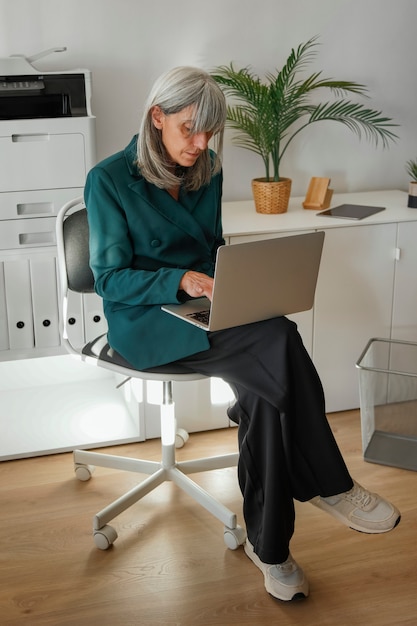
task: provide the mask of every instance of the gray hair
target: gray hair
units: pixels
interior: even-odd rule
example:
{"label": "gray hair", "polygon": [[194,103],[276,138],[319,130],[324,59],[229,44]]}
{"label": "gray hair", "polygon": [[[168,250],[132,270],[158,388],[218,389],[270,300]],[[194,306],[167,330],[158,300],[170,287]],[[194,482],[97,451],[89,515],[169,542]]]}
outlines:
{"label": "gray hair", "polygon": [[[146,102],[137,144],[138,165],[144,178],[160,188],[169,189],[181,184],[188,190],[196,190],[209,183],[212,176],[220,171],[223,143],[223,136],[226,117],[226,106],[224,94],[213,78],[206,72],[198,68],[184,66],[175,68],[162,75],[155,83]],[[213,133],[215,155],[207,149],[202,152],[195,164],[179,174],[174,172],[161,138],[161,131],[155,127],[152,121],[152,108],[157,105],[165,115],[177,113],[190,105],[194,107],[191,133],[209,132]]]}

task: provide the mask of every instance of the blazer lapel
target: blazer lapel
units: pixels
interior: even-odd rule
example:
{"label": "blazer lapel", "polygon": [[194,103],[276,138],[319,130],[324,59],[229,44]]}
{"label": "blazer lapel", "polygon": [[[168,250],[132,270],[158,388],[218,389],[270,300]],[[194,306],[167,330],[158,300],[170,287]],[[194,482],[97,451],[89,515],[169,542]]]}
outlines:
{"label": "blazer lapel", "polygon": [[185,231],[195,239],[201,243],[207,244],[203,230],[193,216],[192,212],[201,195],[201,191],[194,194],[185,194],[181,197],[179,202],[173,199],[167,191],[159,189],[155,186],[148,183],[142,178],[129,185],[130,189],[139,195],[151,208],[173,224]]}
{"label": "blazer lapel", "polygon": [[201,227],[192,215],[194,209],[204,193],[204,189],[188,194],[184,194],[180,193],[180,202],[175,201],[166,190],[158,189],[155,185],[149,184],[141,175],[136,163],[136,151],[137,135],[135,135],[124,151],[125,161],[133,181],[129,186],[132,191],[136,193],[151,207],[166,219],[186,232],[199,242],[207,245],[207,241]]}

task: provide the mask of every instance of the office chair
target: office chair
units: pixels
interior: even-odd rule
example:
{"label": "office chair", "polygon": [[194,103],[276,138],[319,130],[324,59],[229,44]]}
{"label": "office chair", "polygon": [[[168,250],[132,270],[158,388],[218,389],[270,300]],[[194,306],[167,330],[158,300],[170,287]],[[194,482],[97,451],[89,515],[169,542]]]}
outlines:
{"label": "office chair", "polygon": [[176,462],[175,453],[176,420],[172,392],[172,383],[205,379],[203,375],[192,373],[175,363],[145,371],[136,370],[108,346],[106,334],[99,336],[80,348],[73,347],[68,331],[68,292],[89,293],[94,291],[94,280],[89,264],[88,221],[82,198],[76,198],[63,206],[58,213],[56,226],[61,308],[61,335],[63,343],[69,353],[78,357],[83,361],[123,375],[128,379],[133,378],[162,381],[163,387],[163,399],[160,409],[162,454],[160,462],[81,450],[74,450],[75,475],[80,481],[90,480],[95,465],[150,475],[146,479],[97,513],[93,519],[93,535],[96,546],[105,551],[117,538],[117,531],[108,523],[114,518],[164,482],[172,481],[224,524],[224,540],[227,547],[234,550],[244,543],[246,536],[244,529],[237,525],[236,515],[189,478],[188,474],[229,467],[237,465],[238,453],[180,462]]}

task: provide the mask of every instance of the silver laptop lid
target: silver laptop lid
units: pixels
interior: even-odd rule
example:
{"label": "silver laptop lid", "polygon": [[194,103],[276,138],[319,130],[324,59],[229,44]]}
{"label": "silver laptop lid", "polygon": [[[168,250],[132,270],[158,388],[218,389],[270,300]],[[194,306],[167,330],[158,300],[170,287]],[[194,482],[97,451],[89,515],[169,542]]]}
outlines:
{"label": "silver laptop lid", "polygon": [[303,311],[312,308],[313,304],[324,239],[324,231],[316,232],[219,247],[217,259],[213,295],[210,317],[210,330],[216,330]]}

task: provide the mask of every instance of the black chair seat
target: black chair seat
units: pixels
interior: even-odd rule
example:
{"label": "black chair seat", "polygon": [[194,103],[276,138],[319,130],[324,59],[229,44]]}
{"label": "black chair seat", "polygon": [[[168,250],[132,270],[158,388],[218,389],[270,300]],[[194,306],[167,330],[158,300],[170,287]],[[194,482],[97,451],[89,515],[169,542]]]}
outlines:
{"label": "black chair seat", "polygon": [[144,370],[137,370],[108,344],[106,334],[100,336],[89,342],[82,348],[82,352],[85,356],[130,369],[131,371],[133,369],[138,372],[142,371],[147,374],[174,375],[172,376],[192,374],[192,371],[184,366],[175,362]]}

